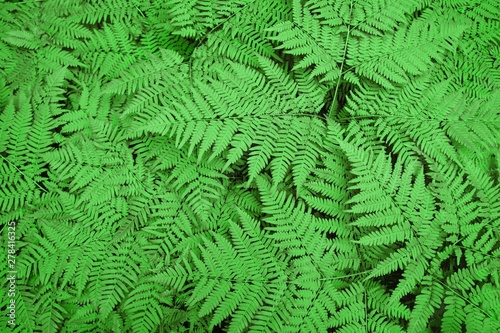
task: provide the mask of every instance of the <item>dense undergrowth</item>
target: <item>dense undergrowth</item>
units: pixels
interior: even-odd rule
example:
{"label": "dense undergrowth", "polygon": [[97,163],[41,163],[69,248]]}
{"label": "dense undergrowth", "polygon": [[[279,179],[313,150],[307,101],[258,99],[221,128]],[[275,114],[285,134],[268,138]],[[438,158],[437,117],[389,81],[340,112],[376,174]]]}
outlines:
{"label": "dense undergrowth", "polygon": [[498,332],[500,328],[500,20],[500,6],[496,0],[296,0],[181,0],[159,1],[135,0],[0,1],[0,214],[4,263],[15,259],[15,268],[4,266],[3,275],[15,274],[15,290],[10,292],[11,280],[4,279],[0,291],[4,313],[15,313],[15,318],[3,316],[2,332],[210,332],[214,329],[226,332]]}

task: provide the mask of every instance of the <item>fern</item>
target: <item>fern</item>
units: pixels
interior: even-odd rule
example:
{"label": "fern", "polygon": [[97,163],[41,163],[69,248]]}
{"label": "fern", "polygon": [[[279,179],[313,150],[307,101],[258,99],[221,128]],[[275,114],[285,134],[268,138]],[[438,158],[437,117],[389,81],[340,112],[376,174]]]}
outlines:
{"label": "fern", "polygon": [[39,332],[496,332],[500,329],[499,298],[500,145],[499,6],[497,1],[454,0],[393,2],[384,0],[146,1],[95,1],[0,1],[0,222],[6,225],[2,245],[10,251],[1,255],[6,262],[15,256],[15,265],[2,273],[16,276],[16,293],[11,295],[7,278],[2,284],[2,308],[16,302],[16,319],[5,316],[1,331]]}

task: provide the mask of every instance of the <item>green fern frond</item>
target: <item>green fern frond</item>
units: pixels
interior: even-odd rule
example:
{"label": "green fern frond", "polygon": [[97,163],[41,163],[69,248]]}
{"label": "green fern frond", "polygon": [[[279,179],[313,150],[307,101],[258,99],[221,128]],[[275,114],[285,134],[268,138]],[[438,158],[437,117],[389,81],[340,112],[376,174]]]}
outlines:
{"label": "green fern frond", "polygon": [[[120,246],[111,248],[108,252],[108,256],[103,258],[101,262],[95,266],[96,270],[90,273],[89,280],[89,288],[94,295],[99,301],[99,316],[104,319],[112,312],[114,307],[124,298],[126,293],[133,288],[138,279],[138,274],[140,270],[136,263],[140,262],[139,255],[140,251],[133,248],[137,246],[130,243],[125,243]],[[116,275],[117,269],[121,269],[127,266],[127,274],[121,275]]]}
{"label": "green fern frond", "polygon": [[195,162],[194,157],[191,157],[179,162],[165,182],[180,195],[188,206],[190,206],[196,214],[205,219],[211,206],[212,201],[220,199],[223,195],[224,189],[221,180],[225,178],[221,172],[222,166],[221,160],[218,165],[213,162],[209,165],[203,162],[199,164]]}
{"label": "green fern frond", "polygon": [[151,55],[150,59],[139,62],[130,67],[126,72],[122,73],[120,78],[109,83],[105,88],[104,93],[113,94],[131,94],[143,88],[146,88],[152,84],[159,81],[165,75],[169,76],[166,71],[169,67],[175,67],[182,63],[182,57],[174,51],[170,51],[164,50],[161,57]]}
{"label": "green fern frond", "polygon": [[[343,47],[345,43],[344,37],[339,33],[335,33],[325,27],[321,27],[320,21],[305,8],[302,10],[298,7],[294,10],[300,14],[294,16],[294,22],[287,21],[279,23],[266,30],[277,35],[269,38],[281,43],[278,49],[285,49],[287,53],[294,55],[308,55],[295,65],[293,69],[296,70],[315,65],[314,69],[310,74],[311,77],[325,75],[321,80],[335,82],[340,75],[340,64],[343,59]],[[297,0],[293,3],[297,6]]]}
{"label": "green fern frond", "polygon": [[166,297],[162,296],[161,288],[158,284],[148,283],[142,283],[138,282],[138,287],[132,291],[126,301],[121,304],[124,310],[124,312],[128,314],[126,326],[130,326],[133,333],[151,332],[156,330],[161,324],[163,317],[163,307],[159,304],[163,303],[171,306],[173,297],[172,296]]}
{"label": "green fern frond", "polygon": [[246,0],[235,0],[221,4],[214,3],[210,0],[191,0],[186,3],[178,0],[171,0],[168,5],[172,7],[169,12],[173,25],[177,29],[174,33],[187,38],[192,38],[201,39],[208,31],[225,22],[227,18],[244,9],[252,1]]}
{"label": "green fern frond", "polygon": [[[464,28],[458,29],[455,24],[451,29],[451,23],[439,29],[432,28],[432,25],[425,21],[416,20],[408,27],[400,26],[394,34],[386,34],[382,37],[351,39],[348,48],[346,64],[353,69],[359,75],[364,76],[387,88],[393,88],[395,84],[407,84],[410,76],[421,75],[431,68],[433,60],[440,62],[449,47],[448,45],[459,38]],[[418,56],[414,53],[418,50]]]}
{"label": "green fern frond", "polygon": [[28,290],[25,288],[21,287],[16,295],[15,301],[16,307],[16,318],[23,321],[24,324],[22,328],[21,325],[14,328],[19,332],[23,331],[31,333],[36,331],[37,327],[35,320],[35,306],[36,296],[33,292],[33,290]]}
{"label": "green fern frond", "polygon": [[[423,1],[417,0],[408,1],[404,3],[395,3],[383,0],[379,1],[367,0],[369,1],[360,1],[353,2],[352,19],[349,23],[354,26],[353,36],[360,33],[358,32],[371,34],[376,36],[380,36],[386,33],[392,33],[400,24],[404,24],[408,22],[410,14],[423,7]],[[357,29],[358,33],[355,32]]]}
{"label": "green fern frond", "polygon": [[64,315],[66,311],[60,304],[61,300],[63,299],[63,295],[60,293],[54,293],[48,292],[52,287],[50,284],[40,289],[36,294],[36,304],[34,305],[37,311],[40,315],[36,317],[36,324],[40,330],[47,332],[57,332],[59,325],[61,325],[64,319]]}
{"label": "green fern frond", "polygon": [[147,5],[142,11],[146,18],[141,18],[142,34],[140,37],[141,46],[146,50],[154,54],[158,54],[159,50],[163,48],[176,51],[183,55],[191,55],[195,46],[190,40],[174,34],[175,28],[171,21],[168,13],[172,6],[172,2],[155,2]]}
{"label": "green fern frond", "polygon": [[28,31],[22,30],[13,30],[6,33],[2,39],[6,42],[14,46],[21,47],[33,50],[38,50],[43,45],[37,37],[37,36],[32,33]]}
{"label": "green fern frond", "polygon": [[445,312],[443,315],[442,330],[448,332],[463,332],[463,325],[465,322],[465,315],[464,308],[466,304],[464,300],[460,297],[448,291],[446,292],[447,296],[444,298],[444,302],[446,305]]}
{"label": "green fern frond", "polygon": [[85,24],[93,25],[97,23],[105,22],[107,20],[132,22],[138,18],[141,14],[141,9],[145,3],[135,0],[128,2],[124,4],[118,0],[112,0],[100,1],[92,0],[83,4],[77,14],[75,14],[76,18],[81,22]]}
{"label": "green fern frond", "polygon": [[426,328],[428,320],[436,310],[436,309],[440,307],[443,301],[444,293],[443,287],[438,283],[434,282],[429,278],[425,278],[423,282],[424,284],[422,291],[415,299],[415,305],[412,311],[408,326],[408,332],[422,332]]}

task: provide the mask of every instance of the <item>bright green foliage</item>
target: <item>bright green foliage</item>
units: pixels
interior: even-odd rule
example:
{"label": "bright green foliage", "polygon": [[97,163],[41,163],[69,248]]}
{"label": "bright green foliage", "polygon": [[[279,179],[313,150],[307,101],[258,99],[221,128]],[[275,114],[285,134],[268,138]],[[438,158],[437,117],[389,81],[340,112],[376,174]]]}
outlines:
{"label": "bright green foliage", "polygon": [[0,0],[0,222],[3,228],[1,259],[16,266],[2,268],[2,277],[16,274],[16,290],[11,294],[9,280],[3,278],[0,290],[2,312],[15,300],[15,324],[4,314],[0,332],[281,332],[444,332],[500,332],[500,6],[498,0],[179,0],[157,1],[133,0]]}

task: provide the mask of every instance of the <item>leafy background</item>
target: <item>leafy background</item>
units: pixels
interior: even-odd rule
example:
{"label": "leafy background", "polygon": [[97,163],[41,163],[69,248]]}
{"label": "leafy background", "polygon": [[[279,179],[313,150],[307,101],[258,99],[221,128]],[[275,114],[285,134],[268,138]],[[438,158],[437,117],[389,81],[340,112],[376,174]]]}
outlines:
{"label": "leafy background", "polygon": [[[1,329],[18,332],[403,332],[498,332],[500,328],[500,149],[500,6],[497,0],[296,0],[129,0],[0,1],[0,183],[1,226],[17,221],[17,260],[16,327],[10,327],[5,316]],[[2,279],[2,311],[7,312],[7,281]]]}

